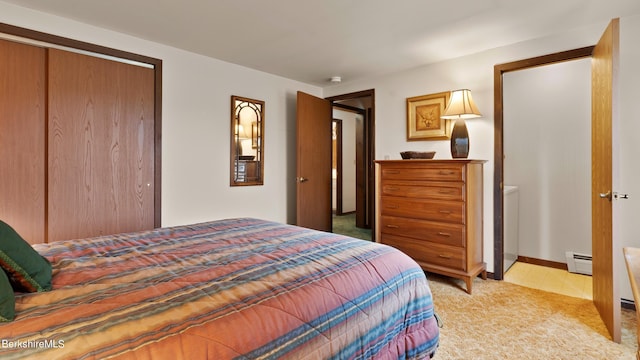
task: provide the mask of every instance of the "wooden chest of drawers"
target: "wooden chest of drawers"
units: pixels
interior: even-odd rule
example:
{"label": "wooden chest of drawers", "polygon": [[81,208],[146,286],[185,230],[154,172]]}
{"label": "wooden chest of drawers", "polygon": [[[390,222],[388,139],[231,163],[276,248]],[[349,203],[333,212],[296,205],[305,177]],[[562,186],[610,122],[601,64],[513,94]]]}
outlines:
{"label": "wooden chest of drawers", "polygon": [[465,280],[468,294],[472,292],[472,280],[480,274],[486,280],[486,265],[483,261],[483,165],[485,161],[477,160],[388,160],[376,162],[377,179],[376,190],[376,241],[398,248],[413,258],[425,271],[432,272]]}

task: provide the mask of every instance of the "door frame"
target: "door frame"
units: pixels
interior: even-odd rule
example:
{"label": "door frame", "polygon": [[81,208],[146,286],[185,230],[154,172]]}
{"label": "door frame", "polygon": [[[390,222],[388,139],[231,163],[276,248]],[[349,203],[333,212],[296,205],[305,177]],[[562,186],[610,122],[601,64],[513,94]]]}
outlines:
{"label": "door frame", "polygon": [[71,51],[78,50],[136,62],[150,65],[154,70],[154,227],[161,227],[161,179],[162,171],[161,167],[162,161],[161,157],[162,119],[162,60],[94,44],[37,31],[3,23],[0,23],[0,33],[15,36],[22,38],[64,47]]}
{"label": "door frame", "polygon": [[[365,131],[363,123],[367,116],[366,110],[351,106],[338,103],[332,103],[332,110],[336,109],[356,114],[362,116],[363,122],[357,120],[355,120],[355,136],[350,143],[356,145],[356,183],[359,178],[366,179],[366,172],[361,169],[361,165],[369,156],[365,152],[365,144],[363,140]],[[338,160],[339,164],[337,177],[336,192],[336,215],[342,215],[348,213],[342,210],[343,190],[343,175],[342,171],[344,166],[342,156],[343,143],[342,132],[342,120],[334,119],[334,122],[339,121],[340,127],[340,131],[338,139],[338,149],[340,154]],[[364,198],[367,193],[362,191],[356,185],[356,226],[365,228],[368,224],[365,207],[368,202]],[[362,214],[358,212],[358,203],[362,208]]]}
{"label": "door frame", "polygon": [[[340,101],[349,100],[367,97],[371,98],[371,107],[365,110],[364,117],[365,121],[364,128],[364,133],[362,137],[363,143],[365,150],[364,154],[366,158],[364,162],[366,167],[365,171],[366,187],[365,195],[367,204],[365,208],[366,216],[369,220],[369,225],[373,230],[375,227],[375,198],[375,89],[371,89],[327,97],[326,100],[330,101],[332,108],[337,105],[336,102]],[[372,234],[372,241],[375,241],[375,234]]]}
{"label": "door frame", "polygon": [[493,184],[494,224],[494,265],[493,278],[496,280],[502,280],[504,276],[504,201],[503,193],[504,169],[503,165],[504,155],[503,130],[503,74],[509,72],[567,61],[575,60],[592,56],[592,53],[595,46],[591,46],[537,57],[502,64],[494,65],[494,180]]}
{"label": "door frame", "polygon": [[335,215],[343,215],[342,197],[343,185],[343,181],[342,166],[343,168],[342,149],[343,144],[342,137],[342,120],[338,119],[332,119],[334,125],[335,123],[335,135],[336,137],[335,146],[333,150],[333,156],[335,156],[336,168],[336,195],[335,193],[336,204]]}

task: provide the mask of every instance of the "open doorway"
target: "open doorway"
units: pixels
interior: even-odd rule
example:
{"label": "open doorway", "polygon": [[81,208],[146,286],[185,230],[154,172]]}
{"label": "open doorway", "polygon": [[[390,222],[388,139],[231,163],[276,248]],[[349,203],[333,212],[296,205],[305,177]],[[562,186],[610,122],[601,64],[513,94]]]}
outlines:
{"label": "open doorway", "polygon": [[494,279],[498,280],[502,280],[505,272],[504,256],[505,252],[504,231],[504,220],[505,216],[504,211],[504,188],[505,184],[504,173],[504,164],[505,160],[503,130],[504,107],[503,100],[503,76],[505,73],[573,60],[590,57],[594,47],[587,47],[574,50],[504,64],[496,65],[494,70],[495,74],[494,78],[496,82],[495,87],[496,91],[495,100],[495,147],[494,152],[495,156],[494,191]]}
{"label": "open doorway", "polygon": [[[509,269],[508,260],[515,257],[516,262],[532,263],[580,274],[591,274],[591,150],[591,57],[586,57],[568,61],[503,73],[503,89],[504,116],[503,129],[504,157],[504,225],[505,229],[504,244],[505,272]],[[510,236],[510,231],[518,234]]]}
{"label": "open doorway", "polygon": [[374,89],[326,98],[331,102],[333,117],[333,129],[332,136],[333,140],[332,183],[333,210],[334,214],[332,220],[334,232],[374,241],[371,229],[374,228],[374,188],[375,184],[374,173],[375,148]]}

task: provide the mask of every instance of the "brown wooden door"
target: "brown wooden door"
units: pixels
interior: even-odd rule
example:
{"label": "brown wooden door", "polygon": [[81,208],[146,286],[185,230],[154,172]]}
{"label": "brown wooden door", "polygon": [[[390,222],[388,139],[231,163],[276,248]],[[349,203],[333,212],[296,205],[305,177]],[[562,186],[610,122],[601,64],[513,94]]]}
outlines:
{"label": "brown wooden door", "polygon": [[332,126],[331,105],[329,101],[298,91],[297,98],[297,169],[296,173],[297,191],[297,225],[304,227],[325,231],[332,231],[331,202],[332,133]]}
{"label": "brown wooden door", "polygon": [[612,147],[616,146],[612,140],[612,130],[617,120],[617,85],[619,54],[619,19],[614,19],[607,28],[593,51],[592,70],[592,241],[593,263],[593,300],[613,340],[617,342],[621,342],[620,307],[620,298],[615,281],[617,280],[613,250],[622,248],[613,244],[614,240],[612,223],[613,215],[612,203],[613,181],[613,156]]}
{"label": "brown wooden door", "polygon": [[12,42],[0,39],[0,125],[0,199],[0,218],[14,228],[24,239],[33,244],[45,242],[45,108],[45,50],[39,47]]}
{"label": "brown wooden door", "polygon": [[152,69],[65,51],[49,49],[49,89],[48,93],[49,109],[48,124],[49,130],[48,225],[50,241],[78,238],[154,228],[154,73]]}

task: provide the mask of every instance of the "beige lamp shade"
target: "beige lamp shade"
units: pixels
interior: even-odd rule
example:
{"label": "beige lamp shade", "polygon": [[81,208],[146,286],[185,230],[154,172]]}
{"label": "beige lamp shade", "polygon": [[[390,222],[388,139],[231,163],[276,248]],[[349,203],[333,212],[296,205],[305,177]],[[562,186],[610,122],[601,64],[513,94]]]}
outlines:
{"label": "beige lamp shade", "polygon": [[482,116],[481,115],[474,102],[471,95],[471,91],[467,89],[454,90],[451,95],[450,100],[441,118],[446,119],[468,119]]}
{"label": "beige lamp shade", "polygon": [[481,116],[471,96],[471,91],[467,89],[454,90],[450,96],[450,100],[441,118],[446,119],[456,119],[452,130],[450,143],[452,158],[468,158],[470,143],[467,127],[466,129],[465,119],[477,118]]}
{"label": "beige lamp shade", "polygon": [[250,139],[250,138],[242,124],[238,124],[236,127],[236,132],[238,135],[238,139],[243,140]]}

